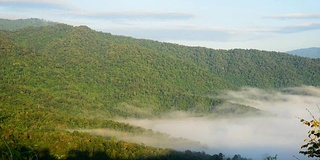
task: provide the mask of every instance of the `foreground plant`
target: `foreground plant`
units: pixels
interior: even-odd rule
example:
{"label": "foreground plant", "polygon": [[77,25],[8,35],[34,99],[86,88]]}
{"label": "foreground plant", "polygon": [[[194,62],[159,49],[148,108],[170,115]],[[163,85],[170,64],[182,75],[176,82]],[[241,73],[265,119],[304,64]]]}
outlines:
{"label": "foreground plant", "polygon": [[316,119],[311,112],[307,109],[307,110],[310,114],[312,116],[312,120],[308,121],[304,119],[301,119],[300,122],[301,122],[305,125],[306,125],[311,128],[310,129],[308,132],[308,138],[307,138],[303,141],[307,143],[303,145],[302,144],[301,149],[307,149],[303,151],[298,152],[300,153],[308,156],[309,157],[320,157],[320,125],[319,120]]}

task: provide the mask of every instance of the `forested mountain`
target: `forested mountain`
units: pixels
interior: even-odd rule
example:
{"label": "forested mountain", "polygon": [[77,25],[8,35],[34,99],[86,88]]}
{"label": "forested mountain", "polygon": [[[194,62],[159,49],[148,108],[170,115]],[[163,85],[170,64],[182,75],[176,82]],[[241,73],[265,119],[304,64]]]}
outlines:
{"label": "forested mountain", "polygon": [[[84,26],[76,27],[60,24],[60,25],[36,28],[28,28],[11,32],[5,31],[0,32],[3,49],[7,50],[2,56],[2,65],[7,67],[1,70],[4,80],[11,80],[1,84],[7,87],[11,85],[15,87],[19,85],[31,92],[39,89],[47,91],[48,96],[55,94],[53,101],[43,100],[48,105],[56,105],[57,101],[63,105],[73,102],[82,102],[73,106],[78,109],[82,107],[87,108],[93,106],[104,109],[108,116],[113,116],[120,106],[126,108],[145,107],[153,114],[174,109],[205,111],[206,112],[220,100],[211,97],[223,89],[236,89],[242,86],[250,86],[264,88],[277,88],[304,85],[320,85],[319,60],[299,57],[281,53],[252,50],[215,50],[203,48],[196,48],[143,40],[137,40],[129,38],[118,37],[103,33],[99,33]],[[130,113],[123,113],[123,116]]]}
{"label": "forested mountain", "polygon": [[[258,50],[246,50],[242,49],[226,50],[215,50],[202,47],[189,47],[180,45],[140,39],[136,39],[122,36],[114,36],[110,34],[104,34],[106,38],[120,44],[138,45],[139,46],[157,50],[159,52],[174,56],[192,63],[217,75],[233,85],[238,86],[250,86],[262,88],[279,88],[304,84],[313,85],[319,85],[319,81],[316,79],[318,71],[312,69],[310,70],[307,68],[312,67],[318,68],[319,60],[311,60],[307,58],[303,58],[289,55],[285,53],[275,52],[270,52]],[[309,64],[306,68],[302,64]]]}
{"label": "forested mountain", "polygon": [[[75,131],[72,132],[68,129],[89,128],[104,128],[133,133],[156,134],[151,131],[113,121],[113,117],[155,117],[171,111],[181,110],[198,115],[216,112],[215,107],[225,102],[219,98],[218,93],[226,89],[238,89],[243,86],[278,89],[285,87],[305,85],[320,86],[320,59],[312,59],[295,56],[284,53],[237,49],[233,50],[216,50],[198,47],[188,47],[179,45],[112,35],[108,33],[97,32],[85,26],[74,27],[63,24],[57,24],[48,26],[34,27],[29,27],[11,31],[0,30],[0,110],[2,149],[7,151],[5,142],[11,147],[21,151],[39,151],[44,156],[52,156],[56,158],[73,158],[88,154],[88,158],[107,157],[111,159],[168,159],[197,156],[213,158],[203,153],[179,152],[168,149],[160,149],[116,140],[111,137],[105,138]],[[237,113],[254,112],[260,112],[248,106],[235,107]],[[229,108],[230,112],[235,110]]]}
{"label": "forested mountain", "polygon": [[320,58],[320,48],[312,47],[314,48],[306,48],[300,49],[289,51],[287,52],[290,54],[296,55],[304,57],[315,58]]}

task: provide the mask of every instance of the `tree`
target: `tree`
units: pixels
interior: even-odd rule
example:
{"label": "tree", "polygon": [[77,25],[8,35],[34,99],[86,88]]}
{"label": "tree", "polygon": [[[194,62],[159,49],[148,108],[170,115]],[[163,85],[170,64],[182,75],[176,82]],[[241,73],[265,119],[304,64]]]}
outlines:
{"label": "tree", "polygon": [[308,121],[303,119],[299,120],[305,125],[311,128],[310,129],[308,132],[308,138],[305,139],[306,144],[302,145],[301,148],[302,149],[307,149],[303,151],[298,152],[300,153],[308,156],[309,157],[320,157],[320,124],[319,122],[308,109],[307,110],[310,114],[312,116],[312,120]]}
{"label": "tree", "polygon": [[217,154],[215,154],[212,156],[212,160],[223,160],[223,159],[225,156],[221,153]]}
{"label": "tree", "polygon": [[275,157],[271,156],[267,156],[266,158],[263,159],[266,160],[277,160],[277,155],[273,156]]}

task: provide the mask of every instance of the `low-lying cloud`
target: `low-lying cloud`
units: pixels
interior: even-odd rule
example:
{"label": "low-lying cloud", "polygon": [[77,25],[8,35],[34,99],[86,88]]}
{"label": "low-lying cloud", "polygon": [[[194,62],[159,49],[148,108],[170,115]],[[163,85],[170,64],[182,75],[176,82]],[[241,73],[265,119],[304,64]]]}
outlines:
{"label": "low-lying cloud", "polygon": [[[171,148],[184,151],[188,149],[196,151],[204,151],[210,154],[224,153],[228,158],[238,153],[243,157],[255,159],[262,159],[269,155],[272,156],[278,155],[278,159],[295,159],[293,155],[301,160],[308,159],[306,156],[299,154],[300,148],[304,143],[304,139],[307,138],[308,127],[300,123],[299,117],[308,120],[313,119],[309,111],[316,117],[320,117],[320,109],[317,107],[320,103],[320,88],[308,86],[283,89],[282,91],[265,90],[254,88],[243,88],[237,91],[226,91],[219,96],[228,102],[219,107],[229,107],[225,104],[240,104],[239,107],[244,105],[253,107],[259,109],[263,114],[256,114],[254,113],[237,115],[233,113],[226,116],[214,114],[206,116],[197,117],[185,112],[178,111],[169,113],[160,118],[146,119],[119,119],[119,121],[146,128],[161,133],[152,133],[148,130],[144,133],[140,134],[116,131],[108,129],[101,129],[77,130],[80,131],[110,137],[114,137],[119,140],[138,143],[142,143],[146,145],[156,147]],[[237,108],[237,105],[232,106]]]}
{"label": "low-lying cloud", "polygon": [[221,152],[230,156],[237,154],[255,159],[262,159],[267,155],[278,155],[278,159],[293,159],[293,155],[301,159],[306,159],[306,157],[299,154],[300,146],[304,143],[303,141],[307,136],[308,128],[300,123],[298,117],[308,119],[312,118],[306,108],[307,108],[317,117],[319,117],[319,112],[317,106],[320,102],[320,88],[304,86],[304,87],[289,88],[281,91],[267,91],[255,88],[244,88],[238,91],[226,91],[223,96],[229,102],[252,106],[270,114],[256,116],[224,118],[194,117],[183,116],[175,117],[171,114],[170,118],[158,119],[138,119],[126,120],[128,123],[168,134],[174,137],[180,137],[199,142],[204,145],[208,146],[207,153],[217,153]]}
{"label": "low-lying cloud", "polygon": [[[209,148],[199,142],[193,141],[185,138],[181,138],[173,137],[169,135],[161,133],[156,133],[145,131],[147,132],[139,133],[134,133],[119,131],[114,130],[110,129],[79,129],[75,131],[84,132],[86,132],[92,134],[97,135],[114,138],[117,140],[121,140],[123,141],[130,142],[147,145],[148,146],[164,148],[172,148],[183,151],[192,148],[198,150],[206,150]],[[68,130],[71,131],[71,132],[76,130]]]}

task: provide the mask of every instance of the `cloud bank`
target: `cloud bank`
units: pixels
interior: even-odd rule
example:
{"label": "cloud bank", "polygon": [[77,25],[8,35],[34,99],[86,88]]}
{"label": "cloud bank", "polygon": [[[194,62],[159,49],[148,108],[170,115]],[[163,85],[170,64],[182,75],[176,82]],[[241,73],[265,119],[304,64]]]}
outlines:
{"label": "cloud bank", "polygon": [[278,19],[283,20],[298,19],[318,19],[320,18],[320,14],[314,14],[298,13],[292,13],[290,14],[285,14],[270,16],[265,16],[265,18]]}
{"label": "cloud bank", "polygon": [[304,118],[308,120],[312,118],[306,109],[307,107],[316,117],[320,116],[317,106],[320,102],[320,88],[312,87],[299,87],[297,88],[289,88],[280,92],[278,91],[267,91],[255,88],[244,88],[238,91],[226,91],[222,97],[230,102],[252,106],[269,113],[268,116],[256,116],[225,118],[191,117],[186,116],[173,118],[174,116],[170,116],[171,118],[164,119],[142,120],[127,120],[128,123],[168,134],[174,137],[180,137],[189,139],[193,141],[198,141],[202,144],[206,145],[210,148],[204,151],[208,153],[217,153],[221,152],[229,156],[236,154],[240,154],[245,157],[256,159],[262,159],[267,155],[278,155],[278,159],[293,159],[293,155],[302,160],[308,158],[299,154],[300,146],[304,144],[303,140],[307,137],[308,128],[300,123],[298,117]]}
{"label": "cloud bank", "polygon": [[128,21],[137,20],[184,20],[194,18],[194,15],[190,13],[176,12],[138,12],[128,11],[124,11],[122,12],[78,12],[70,13],[71,15],[83,18],[90,18],[106,20],[130,20]]}
{"label": "cloud bank", "polygon": [[177,41],[181,40],[190,41],[226,41],[230,39],[232,35],[228,32],[230,31],[215,29],[207,29],[195,28],[182,27],[178,27],[174,28],[163,28],[159,29],[155,28],[127,28],[123,29],[119,28],[115,29],[104,29],[114,34],[124,35],[131,36],[137,38],[143,38],[156,40],[163,41]]}
{"label": "cloud bank", "polygon": [[286,33],[284,34],[290,33],[305,32],[303,31],[319,30],[320,28],[320,23],[309,23],[311,24],[308,24],[294,25],[280,28],[275,31],[277,33]]}
{"label": "cloud bank", "polygon": [[9,8],[18,9],[24,9],[49,10],[47,9],[54,10],[64,10],[73,8],[73,6],[65,1],[61,0],[0,0],[0,2],[1,6]]}

